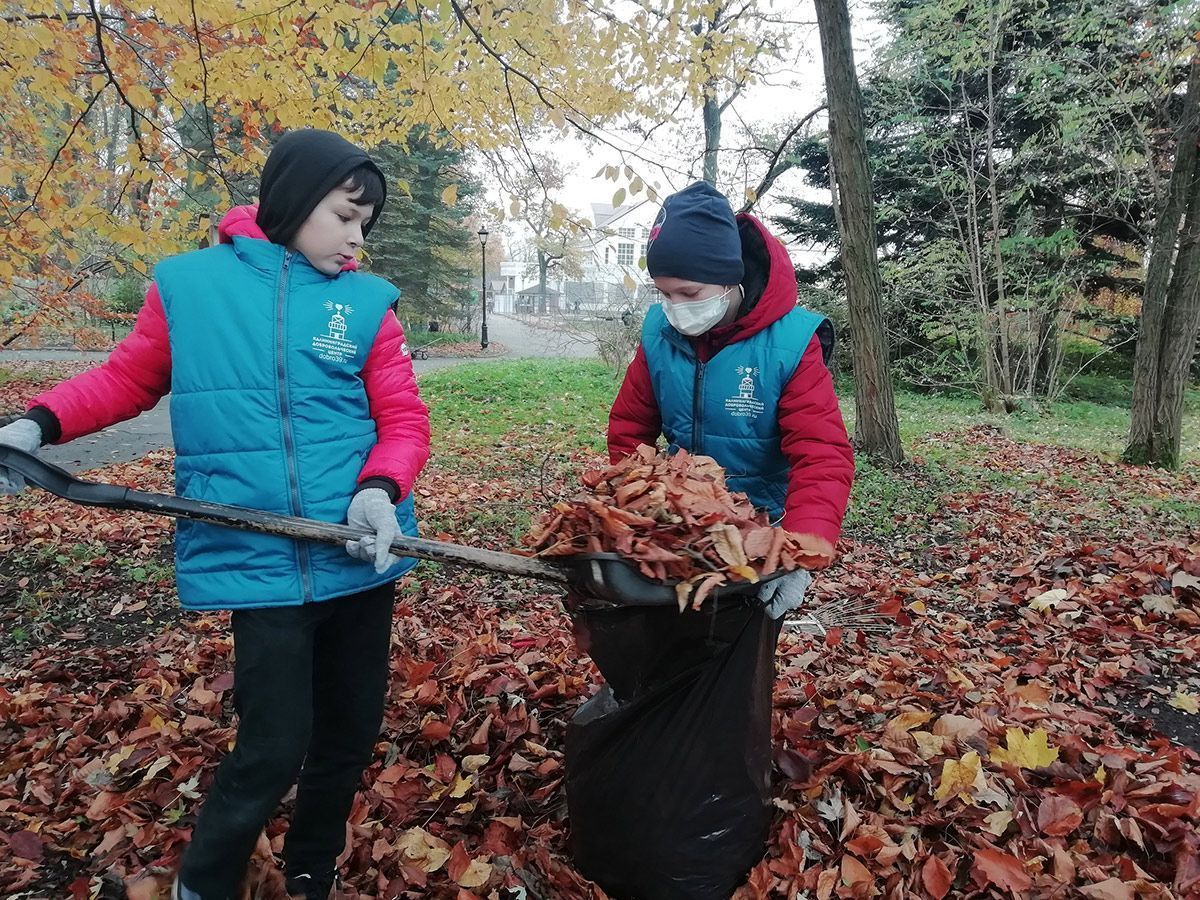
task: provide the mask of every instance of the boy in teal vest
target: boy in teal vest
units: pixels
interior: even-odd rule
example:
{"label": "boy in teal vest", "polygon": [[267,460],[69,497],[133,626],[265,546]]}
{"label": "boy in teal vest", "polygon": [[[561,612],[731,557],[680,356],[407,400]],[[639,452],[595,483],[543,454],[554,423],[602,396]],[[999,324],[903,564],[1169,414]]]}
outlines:
{"label": "boy in teal vest", "polygon": [[[832,563],[853,477],[853,457],[827,363],[833,348],[833,330],[828,320],[798,306],[795,270],[782,243],[750,214],[734,216],[727,199],[706,182],[698,182],[666,199],[651,232],[646,254],[647,268],[662,298],[645,317],[641,342],[613,405],[609,420],[608,447],[613,463],[664,435],[670,448],[711,456],[725,468],[731,489],[745,492],[772,522],[797,534],[803,546],[818,553],[824,564]],[[811,579],[808,571],[800,570],[767,583],[761,595],[768,613],[776,618],[800,606]]]}
{"label": "boy in teal vest", "polygon": [[[240,716],[235,747],[220,764],[182,860],[174,895],[183,900],[234,898],[260,831],[297,778],[295,813],[284,848],[288,892],[295,897],[324,900],[331,894],[353,797],[378,735],[385,701],[395,581],[416,563],[387,552],[397,534],[416,535],[412,487],[429,454],[429,413],[420,399],[404,334],[391,308],[399,292],[383,279],[356,271],[358,252],[381,210],[387,194],[382,173],[364,152],[330,131],[302,130],[282,137],[263,168],[259,206],[234,208],[221,222],[219,245],[160,262],[133,331],[104,364],[33,399],[26,417],[0,429],[0,442],[33,452],[45,443],[62,443],[135,416],[170,393],[178,495],[357,526],[370,533],[342,549],[181,521],[176,530],[176,573],[180,599],[188,610],[230,609],[235,651],[235,706]],[[20,477],[0,467],[0,491],[20,490]]]}

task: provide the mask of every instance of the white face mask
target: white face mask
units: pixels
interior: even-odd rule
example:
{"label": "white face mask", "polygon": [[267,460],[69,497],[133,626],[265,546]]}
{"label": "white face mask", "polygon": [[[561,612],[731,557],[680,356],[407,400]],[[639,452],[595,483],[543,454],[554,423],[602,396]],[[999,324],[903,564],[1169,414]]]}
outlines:
{"label": "white face mask", "polygon": [[682,334],[689,336],[695,336],[705,333],[719,323],[728,311],[730,305],[729,294],[735,288],[731,287],[721,293],[705,299],[676,303],[665,299],[662,303],[666,317],[671,325]]}

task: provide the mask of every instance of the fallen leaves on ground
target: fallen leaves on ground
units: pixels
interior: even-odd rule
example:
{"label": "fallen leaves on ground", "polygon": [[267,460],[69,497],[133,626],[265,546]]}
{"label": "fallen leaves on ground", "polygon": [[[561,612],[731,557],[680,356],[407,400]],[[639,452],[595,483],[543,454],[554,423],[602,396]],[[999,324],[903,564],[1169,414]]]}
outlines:
{"label": "fallen leaves on ground", "polygon": [[[821,641],[786,631],[780,645],[775,717],[776,817],[766,858],[755,869],[739,898],[840,897],[1181,897],[1200,891],[1200,761],[1185,730],[1172,742],[1155,723],[1195,723],[1197,716],[1169,705],[1200,693],[1200,534],[1158,527],[1145,508],[1147,495],[1200,504],[1200,469],[1151,474],[1069,450],[1017,443],[982,429],[927,439],[925,447],[953,444],[975,454],[977,471],[1022,472],[1020,484],[964,479],[888,539],[847,541],[840,564],[820,576],[813,590],[821,599],[870,598],[901,624],[889,638],[834,631]],[[351,847],[343,865],[350,897],[414,898],[603,897],[570,866],[561,754],[567,721],[599,679],[574,646],[558,597],[537,585],[431,566],[399,585],[389,701],[382,733],[350,818]],[[0,686],[0,892],[86,898],[128,880],[132,896],[147,897],[175,863],[217,762],[232,738],[230,641],[222,616],[184,616],[173,628],[115,647],[70,640],[6,654]],[[450,537],[509,547],[523,528],[516,512],[544,493],[559,494],[575,457],[544,478],[539,455],[504,444],[476,462],[481,478],[435,463],[422,481],[421,510]],[[4,540],[16,546],[35,537],[61,552],[86,529],[120,526],[63,504],[32,511],[26,498],[0,501]],[[270,898],[289,805],[269,826],[253,877]],[[46,587],[59,604],[113,604],[101,591],[79,596],[83,578]],[[114,529],[104,543],[124,555],[141,542]],[[1051,591],[1067,592],[1056,605],[1035,609],[1030,601]],[[55,508],[61,533],[37,531]],[[160,549],[169,531],[146,537]]]}

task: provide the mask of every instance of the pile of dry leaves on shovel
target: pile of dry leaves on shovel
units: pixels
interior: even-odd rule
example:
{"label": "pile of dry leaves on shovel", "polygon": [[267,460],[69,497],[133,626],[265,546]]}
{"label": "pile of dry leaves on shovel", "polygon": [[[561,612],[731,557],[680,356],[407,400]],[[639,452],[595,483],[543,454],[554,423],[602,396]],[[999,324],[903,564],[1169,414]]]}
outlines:
{"label": "pile of dry leaves on shovel", "polygon": [[568,501],[559,501],[536,521],[525,541],[540,556],[614,552],[636,562],[643,575],[661,582],[675,582],[681,612],[690,601],[695,610],[718,586],[735,581],[755,582],[780,570],[791,571],[821,557],[801,547],[793,534],[770,526],[765,513],[757,511],[745,494],[728,491],[724,470],[714,459],[682,451],[669,455],[642,444],[637,451],[612,467],[587,471],[582,477],[586,492]]}

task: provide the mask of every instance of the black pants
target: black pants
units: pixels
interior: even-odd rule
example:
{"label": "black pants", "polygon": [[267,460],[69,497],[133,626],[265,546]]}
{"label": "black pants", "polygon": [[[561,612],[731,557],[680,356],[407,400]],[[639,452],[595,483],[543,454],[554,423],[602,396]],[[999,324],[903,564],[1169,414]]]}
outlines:
{"label": "black pants", "polygon": [[345,845],[345,825],[363,769],[370,762],[381,723],[386,693],[394,586],[390,583],[371,590],[333,600],[292,607],[236,611],[232,614],[235,660],[234,704],[240,718],[235,747],[220,764],[183,859],[180,871],[181,882],[206,900],[224,900],[234,895],[260,833],[283,796],[299,778],[294,817],[285,842],[284,856],[289,873],[328,872]]}

